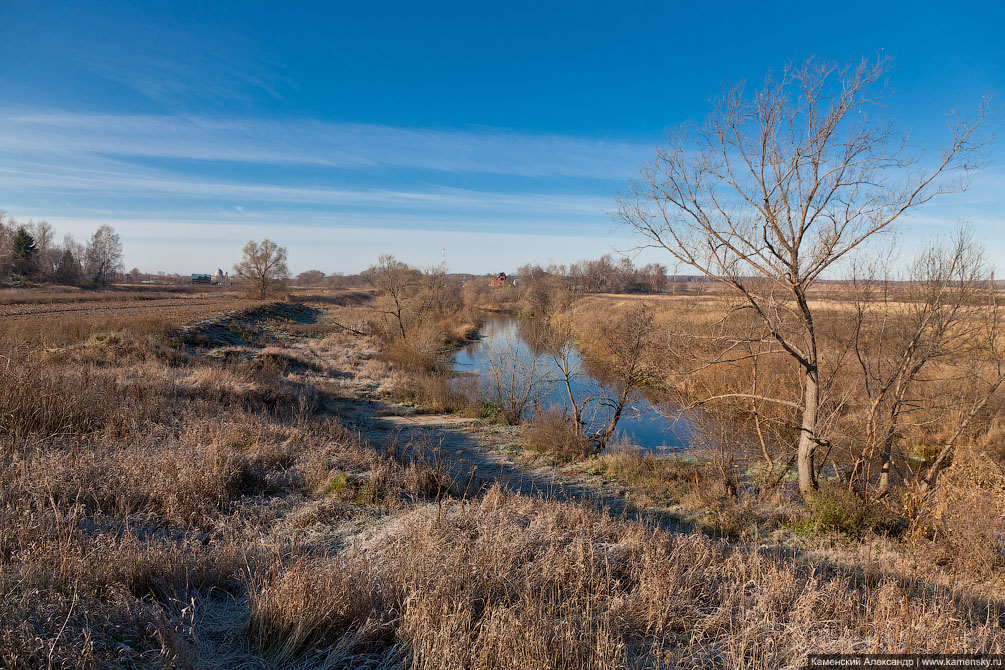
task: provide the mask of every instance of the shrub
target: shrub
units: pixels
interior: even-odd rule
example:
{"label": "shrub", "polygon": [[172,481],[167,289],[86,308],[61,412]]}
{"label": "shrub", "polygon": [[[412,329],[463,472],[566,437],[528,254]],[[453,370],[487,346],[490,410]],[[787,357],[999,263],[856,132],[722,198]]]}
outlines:
{"label": "shrub", "polygon": [[823,485],[809,501],[810,522],[814,530],[836,532],[853,539],[859,539],[874,528],[878,518],[878,512],[871,505],[856,494],[839,485]]}
{"label": "shrub", "polygon": [[421,333],[407,339],[400,338],[390,339],[386,341],[382,348],[382,352],[386,360],[408,371],[423,371],[432,372],[443,368],[443,356],[438,335],[434,337],[425,337]]}
{"label": "shrub", "polygon": [[598,474],[603,473],[631,487],[634,493],[649,503],[666,505],[678,502],[691,488],[691,484],[699,475],[701,467],[693,461],[673,456],[651,453],[638,448],[626,445],[612,445],[597,459],[597,463],[593,471]]}
{"label": "shrub", "polygon": [[473,416],[480,415],[478,403],[475,399],[475,393],[471,388],[477,383],[475,379],[455,378],[448,372],[411,372],[399,375],[399,380],[395,387],[395,393],[400,400],[412,402],[420,411],[432,413],[456,413]]}
{"label": "shrub", "polygon": [[525,425],[521,434],[525,447],[533,451],[552,455],[564,462],[580,460],[595,453],[591,440],[582,433],[580,429],[561,407],[554,406],[538,411]]}

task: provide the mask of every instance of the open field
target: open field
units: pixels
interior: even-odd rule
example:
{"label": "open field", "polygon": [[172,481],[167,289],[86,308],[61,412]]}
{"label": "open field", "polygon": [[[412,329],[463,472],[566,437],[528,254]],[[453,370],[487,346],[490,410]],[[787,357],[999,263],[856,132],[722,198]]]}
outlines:
{"label": "open field", "polygon": [[[183,291],[173,292],[153,291],[69,292],[61,290],[54,296],[47,290],[0,289],[0,343],[7,346],[56,347],[83,340],[97,333],[124,330],[134,334],[151,334],[168,331],[179,324],[197,321],[238,309],[243,309],[258,304],[232,291]],[[49,297],[56,297],[55,301],[47,301]]]}
{"label": "open field", "polygon": [[[693,315],[702,314],[721,316],[727,306],[738,304],[736,297],[716,288],[694,295],[650,294],[587,294],[580,300],[585,307],[600,310],[612,308],[618,310],[642,303],[652,304],[662,309],[679,311],[686,310]],[[828,287],[824,290],[815,290],[810,297],[811,308],[829,313],[846,313],[855,309],[854,297],[848,287],[836,284]],[[912,304],[908,301],[891,300],[890,304],[903,309]]]}
{"label": "open field", "polygon": [[152,300],[168,298],[205,297],[225,295],[236,296],[237,292],[229,287],[193,285],[189,286],[128,284],[120,284],[104,290],[85,289],[72,286],[62,286],[23,288],[0,288],[0,305],[38,304],[53,305],[64,303],[83,303]]}

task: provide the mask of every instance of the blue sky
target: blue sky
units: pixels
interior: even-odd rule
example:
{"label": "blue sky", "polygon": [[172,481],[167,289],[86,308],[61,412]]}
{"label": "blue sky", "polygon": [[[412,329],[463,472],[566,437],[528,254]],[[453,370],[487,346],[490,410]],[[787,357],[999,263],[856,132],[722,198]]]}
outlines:
{"label": "blue sky", "polygon": [[[244,241],[269,236],[290,248],[291,269],[356,272],[387,251],[418,265],[436,264],[445,245],[451,271],[485,272],[511,268],[525,261],[564,262],[632,247],[632,238],[611,221],[616,195],[670,128],[703,117],[724,85],[762,79],[767,71],[814,55],[843,62],[883,52],[893,58],[891,111],[918,143],[938,146],[950,108],[974,109],[986,92],[1005,95],[1005,4],[999,2],[685,3],[674,2],[576,3],[352,3],[58,2],[9,0],[0,6],[0,207],[19,219],[42,218],[81,239],[105,222],[121,232],[128,267],[188,273],[232,266]],[[1005,153],[1000,144],[971,191],[918,211],[903,227],[910,241],[947,231],[962,217],[988,245],[994,261],[1005,258]],[[650,251],[641,260],[661,260]]]}

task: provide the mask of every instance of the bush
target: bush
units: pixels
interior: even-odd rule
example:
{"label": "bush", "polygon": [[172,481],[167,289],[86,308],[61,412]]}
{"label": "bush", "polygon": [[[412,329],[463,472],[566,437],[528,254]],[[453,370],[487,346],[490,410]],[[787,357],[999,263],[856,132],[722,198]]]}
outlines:
{"label": "bush", "polygon": [[441,352],[440,339],[438,334],[432,336],[428,333],[419,333],[406,339],[398,338],[387,340],[381,350],[386,360],[408,371],[436,371],[443,367],[443,356]]}
{"label": "bush", "polygon": [[553,406],[539,411],[525,426],[522,432],[522,437],[525,447],[533,451],[552,455],[565,462],[581,460],[595,453],[591,440],[582,433],[580,429],[561,407]]}
{"label": "bush", "polygon": [[420,411],[431,413],[455,413],[473,416],[480,416],[479,403],[474,399],[475,393],[466,387],[476,380],[467,383],[462,379],[459,383],[447,372],[414,372],[405,374],[396,386],[395,391],[400,399],[415,404]]}
{"label": "bush", "polygon": [[624,445],[610,445],[598,459],[596,467],[593,472],[597,474],[603,473],[631,487],[634,494],[646,503],[664,505],[676,503],[689,491],[691,483],[699,476],[701,468],[692,460],[648,452],[636,447]]}
{"label": "bush", "polygon": [[836,532],[853,539],[859,539],[872,529],[878,520],[878,513],[868,502],[841,486],[833,485],[831,486],[822,486],[809,502],[810,522],[814,530]]}

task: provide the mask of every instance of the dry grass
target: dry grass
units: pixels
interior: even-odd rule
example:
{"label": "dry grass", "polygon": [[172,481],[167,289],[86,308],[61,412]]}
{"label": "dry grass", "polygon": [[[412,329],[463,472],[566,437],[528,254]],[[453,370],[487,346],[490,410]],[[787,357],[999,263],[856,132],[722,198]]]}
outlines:
{"label": "dry grass", "polygon": [[[197,642],[195,610],[222,606],[237,636],[242,631],[241,574],[304,533],[317,535],[320,508],[347,498],[368,509],[394,510],[435,495],[444,488],[430,469],[379,452],[333,418],[316,412],[310,353],[275,347],[236,357],[191,356],[154,338],[133,335],[133,324],[113,336],[90,339],[47,355],[24,348],[8,349],[0,361],[0,452],[4,460],[0,481],[0,660],[3,667],[187,666],[216,652]],[[239,644],[230,651],[247,661],[256,655]],[[333,485],[344,479],[351,487]]]}
{"label": "dry grass", "polygon": [[607,450],[588,466],[593,474],[607,475],[631,488],[634,499],[647,506],[666,506],[679,503],[693,490],[693,486],[700,476],[700,465],[694,460],[659,455],[631,447],[615,448]]}
{"label": "dry grass", "polygon": [[393,380],[393,399],[414,405],[420,412],[439,413],[456,413],[475,417],[481,412],[476,390],[476,379],[455,378],[451,368],[451,356],[456,349],[477,335],[481,319],[468,310],[463,310],[443,316],[434,312],[427,318],[417,318],[404,338],[396,336],[393,331],[384,331],[377,337],[381,360],[388,366],[388,374]]}
{"label": "dry grass", "polygon": [[402,369],[395,372],[394,390],[392,397],[399,401],[413,404],[418,411],[426,413],[454,413],[466,416],[479,416],[483,410],[477,399],[477,379],[464,377],[453,379],[448,372],[433,372]]}
{"label": "dry grass", "polygon": [[0,348],[20,347],[34,349],[60,347],[79,342],[94,335],[118,333],[139,336],[167,334],[184,324],[217,317],[235,310],[252,308],[262,303],[255,301],[239,300],[226,296],[213,295],[204,297],[196,295],[192,297],[142,300],[90,301],[54,305],[43,303],[10,307],[6,312],[0,310]]}
{"label": "dry grass", "polygon": [[[364,369],[414,380],[416,397],[447,406],[456,391],[444,376],[366,357],[360,349],[375,340],[325,331],[326,316],[307,306],[288,305],[234,315],[191,329],[187,346],[162,336],[147,317],[176,331],[182,314],[201,319],[207,312],[201,306],[161,316],[123,311],[114,332],[79,330],[53,317],[0,359],[0,667],[360,667],[465,668],[802,667],[807,651],[1003,651],[1005,639],[997,612],[968,598],[965,578],[948,591],[823,571],[694,535],[676,536],[642,523],[619,521],[577,505],[521,497],[495,488],[475,499],[451,499],[438,469],[369,444],[351,425],[324,411],[320,390]],[[913,536],[919,557],[935,561],[944,552],[968,553],[988,575],[1001,570],[992,554],[969,551],[961,542],[990,547],[998,526],[947,535],[978,501],[966,495],[975,479],[997,491],[1003,481],[993,462],[960,460],[943,475],[945,484]],[[700,465],[617,450],[590,463],[605,475],[635,483],[655,501],[687,498],[700,489],[735,510],[746,504],[711,462]],[[43,352],[46,332],[87,334],[57,351]],[[568,436],[556,421],[540,426],[538,442],[563,445]],[[329,316],[357,309],[350,303],[322,305]],[[978,569],[960,563],[960,575]],[[145,300],[155,314],[164,307]]]}
{"label": "dry grass", "polygon": [[1005,468],[986,454],[970,447],[961,450],[955,457],[953,465],[940,477],[939,485],[932,496],[919,496],[913,491],[908,497],[908,504],[916,505],[915,518],[910,539],[918,555],[941,566],[959,580],[970,581],[975,578],[991,579],[1005,569],[1005,552],[1001,546],[1005,535]]}
{"label": "dry grass", "polygon": [[962,605],[947,595],[929,594],[889,581],[856,586],[853,576],[822,572],[750,552],[736,551],[700,535],[674,535],[654,531],[640,524],[620,522],[576,506],[522,498],[496,488],[476,502],[416,511],[373,539],[337,556],[298,558],[252,582],[250,636],[262,653],[275,663],[299,662],[316,667],[521,668],[743,667],[748,668],[803,667],[807,652],[937,652],[961,650],[1001,653],[1005,636],[987,605]]}

